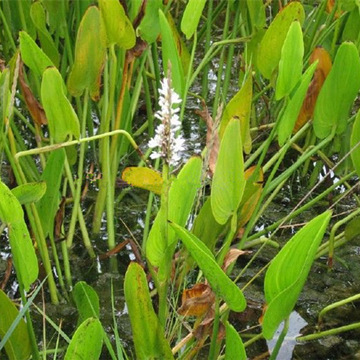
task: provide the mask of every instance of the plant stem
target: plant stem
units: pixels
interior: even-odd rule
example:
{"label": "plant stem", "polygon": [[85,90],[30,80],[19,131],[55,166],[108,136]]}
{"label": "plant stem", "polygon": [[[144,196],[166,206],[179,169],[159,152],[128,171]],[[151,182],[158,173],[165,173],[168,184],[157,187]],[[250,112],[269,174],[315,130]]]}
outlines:
{"label": "plant stem", "polygon": [[288,331],[289,327],[289,318],[286,318],[284,322],[284,326],[282,331],[280,335],[272,352],[269,360],[276,360],[278,354],[285,337]]}

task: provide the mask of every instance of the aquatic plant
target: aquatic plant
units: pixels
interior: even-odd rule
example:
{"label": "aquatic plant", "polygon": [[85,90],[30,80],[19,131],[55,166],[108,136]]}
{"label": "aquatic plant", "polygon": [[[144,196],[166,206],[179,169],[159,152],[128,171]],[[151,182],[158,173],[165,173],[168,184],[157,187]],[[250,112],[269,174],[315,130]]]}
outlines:
{"label": "aquatic plant", "polygon": [[[282,322],[284,326],[269,357],[276,359],[289,326],[289,319],[315,261],[326,255],[329,269],[334,265],[335,249],[358,237],[359,198],[353,191],[358,184],[360,169],[358,92],[360,88],[359,2],[308,1],[274,2],[258,0],[236,1],[190,0],[186,2],[166,1],[128,1],[108,0],[68,2],[64,0],[18,1],[0,1],[0,233],[5,254],[10,258],[0,293],[0,349],[11,359],[35,359],[61,356],[67,359],[108,357],[114,359],[136,358],[189,359],[204,353],[208,358],[245,359],[256,341],[273,339]],[[78,273],[78,253],[84,248],[88,264],[99,267],[109,261],[109,273],[119,272],[118,253],[130,245],[132,260],[125,264],[124,281],[111,279],[111,326],[107,325],[100,305],[104,300]],[[263,297],[258,301],[264,312],[256,327],[240,331],[231,315],[245,312],[249,304],[248,293],[255,281],[263,283]],[[308,192],[283,217],[259,227],[278,197],[298,181]],[[50,302],[58,309],[60,302],[75,304],[79,316],[71,334],[47,314],[45,303]],[[119,237],[120,214],[128,202],[143,207],[141,236],[131,228],[126,239]],[[118,327],[115,288],[124,288],[127,314],[131,324],[131,348],[125,346],[127,339]],[[301,228],[280,238],[279,231],[315,206],[318,210]],[[360,327],[358,322],[302,336],[300,342]],[[319,329],[327,311],[358,299],[356,294],[326,307],[319,313]],[[8,293],[10,277],[16,281],[22,307],[18,309]],[[34,325],[38,312],[54,332],[49,339],[45,327],[40,335]],[[253,277],[247,278],[248,269],[267,254],[266,265]],[[194,155],[191,135],[199,132],[201,150]],[[336,205],[345,199],[351,204],[345,217]],[[41,310],[37,297],[42,290],[45,302]],[[334,203],[326,202],[329,193],[335,197]],[[331,173],[337,178],[324,186]],[[343,194],[337,190],[343,184]]]}

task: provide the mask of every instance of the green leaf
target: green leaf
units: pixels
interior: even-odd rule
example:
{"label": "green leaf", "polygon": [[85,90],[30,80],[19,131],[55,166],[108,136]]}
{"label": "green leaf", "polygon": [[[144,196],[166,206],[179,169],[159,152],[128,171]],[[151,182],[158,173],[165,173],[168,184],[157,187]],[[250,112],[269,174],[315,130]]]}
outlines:
{"label": "green leaf", "polygon": [[286,244],[272,261],[266,273],[264,286],[265,294],[265,298],[268,305],[263,321],[263,334],[266,339],[271,339],[281,322],[289,316],[294,307],[300,293],[304,285],[312,264],[319,245],[322,239],[331,217],[331,211],[327,211],[313,219],[288,241]]}
{"label": "green leaf", "polygon": [[280,122],[278,129],[278,142],[281,147],[286,141],[291,134],[293,130],[300,111],[308,89],[310,82],[315,71],[316,70],[317,62],[315,62],[308,68],[301,78],[299,84],[294,93],[291,97],[288,103],[285,105],[285,109],[281,117]]}
{"label": "green leaf", "polygon": [[353,126],[351,134],[350,143],[350,145],[351,149],[355,147],[357,148],[351,152],[351,158],[355,169],[359,177],[360,177],[360,111],[358,111]]}
{"label": "green leaf", "polygon": [[92,317],[99,318],[100,311],[99,298],[95,290],[84,281],[78,281],[74,287],[72,294],[75,303],[78,310],[79,315],[78,324],[80,324],[87,319]]}
{"label": "green leaf", "polygon": [[163,9],[163,4],[162,0],[150,0],[152,1],[147,1],[145,10],[145,14],[141,22],[136,31],[140,37],[144,40],[149,44],[151,44],[155,42],[160,33],[159,12],[160,9]]}
{"label": "green leaf", "polygon": [[75,49],[75,61],[67,82],[69,92],[74,96],[78,96],[82,95],[85,89],[89,89],[92,100],[97,100],[100,95],[100,84],[101,76],[106,56],[106,31],[99,11],[97,7],[91,6],[86,11],[80,23],[77,35]]}
{"label": "green leaf", "polygon": [[360,235],[360,217],[357,217],[353,219],[348,223],[346,224],[345,231],[344,233],[346,241],[350,241],[351,240],[357,236]]}
{"label": "green leaf", "polygon": [[175,90],[178,95],[182,96],[185,84],[185,79],[181,61],[176,46],[171,28],[162,10],[159,10],[159,17],[161,33],[162,43],[162,55],[165,77],[168,70],[169,63],[171,64],[171,68],[172,86]]}
{"label": "green leaf", "polygon": [[291,24],[296,20],[298,20],[302,26],[305,16],[304,10],[301,2],[294,1],[285,6],[276,16],[270,25],[262,39],[259,45],[259,48],[257,54],[257,67],[265,78],[270,79],[280,60],[282,47]]}
{"label": "green leaf", "polygon": [[360,31],[360,14],[359,7],[355,7],[350,13],[348,17],[342,33],[342,42],[347,41],[351,41],[356,42],[358,38]]}
{"label": "green leaf", "polygon": [[9,117],[8,116],[10,108],[11,101],[10,82],[10,70],[8,69],[4,69],[4,71],[0,73],[0,129],[3,129],[3,124],[5,123],[5,119]]}
{"label": "green leaf", "polygon": [[59,67],[60,56],[56,46],[52,38],[47,29],[46,24],[46,16],[45,11],[41,2],[38,1],[31,4],[30,15],[32,20],[34,24],[37,29],[42,49],[45,53],[51,60],[56,67]]}
{"label": "green leaf", "polygon": [[254,33],[254,31],[263,29],[265,27],[266,21],[265,6],[263,2],[263,0],[246,0],[252,28],[252,32]]}
{"label": "green leaf", "polygon": [[[202,162],[199,157],[192,157],[184,166],[176,178],[172,183],[170,187],[168,198],[169,209],[168,210],[168,219],[183,226],[185,226],[194,203],[195,197],[197,192],[201,186],[201,180]],[[162,212],[159,212],[150,231],[146,244],[146,255],[151,264],[158,267],[162,263],[166,249],[170,246],[174,246],[177,237],[173,230],[169,227],[168,236],[168,243],[164,238],[161,229],[163,222],[168,220],[167,219],[163,219]]]}
{"label": "green leaf", "polygon": [[162,177],[160,173],[152,169],[143,167],[126,167],[122,174],[122,179],[131,185],[137,187],[151,191],[156,194],[161,195],[163,181]]}
{"label": "green leaf", "polygon": [[252,99],[252,77],[249,73],[247,78],[240,90],[236,93],[226,106],[223,113],[220,125],[219,134],[220,139],[222,139],[226,128],[228,124],[232,118],[238,118],[240,121],[240,128],[241,138],[245,153],[250,153],[252,146],[252,142],[250,134],[250,118]]}
{"label": "green leaf", "polygon": [[75,333],[72,338],[65,355],[65,360],[80,360],[89,359],[96,360],[100,358],[102,348],[103,340],[103,329],[99,320],[94,318],[89,318],[82,323],[77,329]]}
{"label": "green leaf", "polygon": [[0,181],[0,220],[8,226],[10,246],[18,279],[23,284],[25,291],[29,291],[30,285],[37,279],[38,273],[38,263],[34,248],[27,228],[24,220],[24,216],[22,208],[19,202],[5,184]]}
{"label": "green leaf", "polygon": [[275,99],[279,100],[285,96],[289,95],[301,77],[303,65],[304,46],[302,30],[299,21],[295,21],[291,24],[283,45],[279,65],[279,71],[276,86]]}
{"label": "green leaf", "polygon": [[17,187],[12,189],[11,191],[22,205],[27,204],[38,201],[42,198],[46,191],[46,183],[44,182],[35,182],[33,183],[29,183],[17,186]]}
{"label": "green leaf", "polygon": [[224,228],[224,225],[218,224],[213,215],[211,207],[211,199],[212,198],[208,197],[199,212],[196,218],[192,229],[192,233],[197,237],[209,248],[212,253],[215,248],[216,241]]}
{"label": "green leaf", "polygon": [[46,184],[46,193],[36,205],[41,222],[44,234],[44,236],[48,236],[49,234],[53,234],[54,222],[55,217],[60,201],[60,190],[61,182],[65,159],[65,153],[64,149],[59,149],[52,152],[51,153],[47,161],[46,166],[41,177],[41,178]]}
{"label": "green leaf", "polygon": [[174,359],[169,345],[164,335],[164,332],[154,311],[151,300],[148,288],[148,284],[145,273],[140,265],[136,263],[130,263],[126,273],[124,285],[125,299],[128,309],[131,325],[136,354],[136,359],[141,360],[156,359]]}
{"label": "green leaf", "polygon": [[181,23],[181,31],[185,34],[187,41],[192,37],[198,26],[204,7],[206,3],[206,0],[189,0],[184,11]]}
{"label": "green leaf", "polygon": [[226,329],[226,341],[225,356],[225,360],[246,360],[247,358],[244,345],[241,339],[241,338],[235,328],[227,321],[225,325]]}
{"label": "green leaf", "polygon": [[[9,360],[28,359],[31,354],[31,345],[25,321],[21,318],[5,345],[5,350],[7,354]],[[5,335],[15,320],[19,312],[14,304],[1,289],[0,292],[0,338],[3,339]]]}
{"label": "green leaf", "polygon": [[244,168],[242,149],[242,141],[240,131],[240,120],[232,119],[227,126],[223,138],[221,142],[217,161],[212,183],[211,194],[211,205],[214,217],[219,224],[224,224],[228,221],[229,217],[236,213],[242,197],[245,185]]}
{"label": "green leaf", "polygon": [[46,69],[46,68],[50,67],[54,65],[48,56],[38,46],[35,42],[25,31],[21,31],[19,35],[20,41],[20,47],[21,57],[23,61],[36,75],[41,76]]}
{"label": "green leaf", "polygon": [[347,120],[351,106],[352,105],[360,87],[360,62],[358,50],[354,44],[350,43],[342,43],[338,50],[331,70],[324,83],[317,100],[314,112],[313,125],[316,136],[321,139],[327,137],[335,126],[336,133],[339,134],[344,132],[347,126]]}
{"label": "green leaf", "polygon": [[41,96],[42,102],[46,115],[51,136],[56,143],[65,141],[68,136],[70,137],[74,136],[77,140],[80,136],[80,127],[78,118],[66,95],[66,87],[60,74],[56,68],[53,67],[48,69],[44,72],[41,87]]}
{"label": "green leaf", "polygon": [[199,267],[203,272],[211,287],[215,294],[224,299],[231,310],[239,312],[244,310],[246,306],[246,301],[241,291],[234,282],[233,283],[223,270],[219,266],[210,250],[199,239],[184,228],[174,223],[170,223],[171,227],[175,230],[176,234],[179,236],[189,252]]}
{"label": "green leaf", "polygon": [[124,8],[118,0],[99,0],[100,11],[105,24],[107,39],[109,44],[116,44],[120,47],[126,49],[130,49],[135,45],[136,41],[135,31],[134,30],[132,24],[127,16],[126,16]]}

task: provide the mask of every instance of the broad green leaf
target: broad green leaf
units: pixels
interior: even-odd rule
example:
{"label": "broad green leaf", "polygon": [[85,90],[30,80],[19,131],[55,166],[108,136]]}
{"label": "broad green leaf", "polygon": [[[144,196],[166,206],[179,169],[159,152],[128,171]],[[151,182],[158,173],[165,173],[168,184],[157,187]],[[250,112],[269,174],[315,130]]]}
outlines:
{"label": "broad green leaf", "polygon": [[226,302],[230,309],[234,311],[240,312],[244,310],[246,306],[246,301],[241,291],[234,282],[233,283],[230,279],[217,263],[215,258],[211,252],[202,241],[178,224],[170,223],[171,227],[175,230],[176,234],[180,237],[182,241],[210,284],[213,291]]}
{"label": "broad green leaf", "polygon": [[355,147],[357,148],[351,152],[351,156],[352,162],[357,173],[360,178],[360,111],[358,111],[353,126],[351,134],[350,143],[350,145],[351,149]]}
{"label": "broad green leaf", "polygon": [[299,21],[296,20],[291,24],[283,45],[279,65],[279,70],[277,79],[275,96],[276,100],[279,100],[285,96],[290,94],[301,77],[303,65],[304,45],[302,30]]}
{"label": "broad green leaf", "polygon": [[78,324],[80,324],[87,319],[92,317],[99,318],[100,311],[99,298],[95,290],[84,281],[80,281],[76,283],[72,292],[73,299],[75,303],[78,310],[79,315]]}
{"label": "broad green leaf", "polygon": [[47,69],[44,73],[41,85],[41,94],[42,104],[44,108],[48,122],[51,137],[53,138],[56,143],[62,142],[66,140],[68,136],[78,138],[80,137],[80,127],[78,118],[71,104],[66,96],[66,89],[62,77],[56,68],[52,67]]}
{"label": "broad green leaf", "polygon": [[181,31],[185,34],[187,41],[192,37],[198,26],[204,7],[206,3],[206,0],[189,0],[185,8],[181,23]]}
{"label": "broad green leaf", "polygon": [[263,330],[263,334],[266,339],[271,339],[281,322],[289,316],[294,307],[300,293],[304,285],[312,264],[319,245],[322,239],[331,217],[331,211],[327,211],[313,219],[291,238],[272,261],[266,273],[264,286],[265,294],[265,298],[268,305],[267,309],[265,313],[262,326]]}
{"label": "broad green leaf", "polygon": [[285,106],[285,109],[282,115],[278,129],[278,142],[281,147],[286,141],[291,134],[293,130],[300,111],[308,89],[310,82],[315,71],[316,70],[317,62],[315,62],[308,68],[301,78],[297,88],[293,91],[295,91],[293,95]]}
{"label": "broad green leaf", "polygon": [[229,217],[236,213],[242,197],[245,185],[244,168],[242,149],[242,141],[240,131],[240,120],[232,119],[227,126],[223,138],[221,142],[211,189],[211,205],[214,217],[219,224],[224,224],[228,221]]}
{"label": "broad green leaf", "polygon": [[[8,360],[13,360],[26,359],[30,358],[31,352],[31,346],[30,339],[28,333],[27,326],[24,320],[21,318],[19,322],[9,338],[5,345],[5,349],[7,356]],[[15,320],[19,312],[14,304],[1,289],[0,292],[0,339],[4,338],[5,335]]]}
{"label": "broad green leaf", "polygon": [[280,60],[282,47],[291,24],[296,20],[298,20],[302,26],[305,16],[304,10],[301,2],[294,1],[285,6],[276,16],[270,25],[262,39],[259,45],[259,48],[257,54],[257,67],[265,78],[270,79],[272,76],[273,72],[277,67]]}
{"label": "broad green leaf", "polygon": [[123,7],[118,0],[99,0],[100,11],[103,18],[106,30],[107,40],[109,44],[116,44],[120,47],[125,49],[129,49],[134,46],[136,41],[135,32],[133,28],[132,24],[126,15]]}
{"label": "broad green leaf", "polygon": [[21,57],[23,61],[33,72],[39,76],[42,76],[43,72],[49,67],[54,66],[54,65],[50,59],[28,34],[24,31],[21,31],[19,35],[20,41],[20,47]]}
{"label": "broad green leaf", "polygon": [[31,4],[30,15],[32,20],[34,24],[37,29],[42,49],[45,53],[51,60],[56,67],[59,67],[60,56],[56,46],[52,38],[47,29],[46,24],[46,16],[45,11],[41,2],[38,1]]}
{"label": "broad green leaf", "polygon": [[17,187],[12,189],[11,191],[22,205],[27,204],[38,201],[42,198],[46,191],[46,183],[44,182],[35,182],[33,183],[29,183],[17,186]]}
{"label": "broad green leaf", "polygon": [[163,9],[163,0],[150,0],[152,1],[147,1],[145,10],[145,14],[140,24],[136,30],[137,34],[144,40],[149,44],[154,43],[158,37],[160,33],[159,13],[159,9]]}
{"label": "broad green leaf", "polygon": [[9,239],[15,267],[18,279],[23,284],[25,291],[29,291],[30,285],[37,279],[38,273],[38,262],[29,232],[25,224],[23,211],[19,202],[5,184],[0,181],[0,220],[7,225],[9,233]]}
{"label": "broad green leaf", "polygon": [[181,61],[179,55],[170,26],[162,10],[159,10],[159,17],[161,33],[162,45],[162,55],[164,71],[165,77],[168,70],[169,62],[171,65],[171,70],[172,86],[175,90],[178,95],[182,96],[185,84],[185,79]]}
{"label": "broad green leaf", "polygon": [[65,36],[65,31],[67,31],[66,26],[66,22],[64,18],[66,16],[64,12],[66,8],[65,4],[63,0],[41,0],[42,4],[43,4],[47,11],[48,18],[48,22],[50,27],[50,32],[53,33],[56,29],[58,33],[62,38]]}
{"label": "broad green leaf", "polygon": [[358,38],[360,31],[360,12],[358,7],[355,7],[351,12],[348,17],[342,33],[342,41],[351,41],[356,42]]}
{"label": "broad green leaf", "polygon": [[157,359],[173,359],[173,357],[169,344],[165,338],[164,332],[154,311],[149,293],[148,284],[144,271],[140,265],[136,263],[130,263],[125,276],[124,287],[125,299],[128,309],[133,336],[136,354],[136,359],[140,360]]}
{"label": "broad green leaf", "polygon": [[348,223],[347,224],[345,229],[345,233],[344,233],[346,241],[349,241],[356,237],[360,235],[360,218],[358,217],[357,217],[353,219]]}
{"label": "broad green leaf", "polygon": [[253,34],[255,32],[254,31],[263,29],[265,26],[266,21],[265,6],[263,2],[263,0],[246,0],[248,11],[249,13],[252,30]]}
{"label": "broad green leaf", "polygon": [[224,135],[225,130],[229,122],[233,118],[238,118],[240,121],[240,128],[241,138],[244,150],[247,154],[251,152],[252,144],[250,133],[250,118],[252,99],[252,77],[250,73],[248,76],[242,87],[229,102],[226,106],[223,113],[220,125],[219,134],[221,140]]}
{"label": "broad green leaf", "polygon": [[[171,184],[168,196],[169,200],[168,219],[182,226],[185,226],[192,208],[196,194],[201,185],[202,160],[198,157],[192,157],[184,166],[176,178]],[[160,266],[163,260],[165,251],[169,246],[173,246],[177,238],[175,233],[170,227],[168,233],[168,243],[164,238],[161,229],[162,224],[168,220],[163,218],[161,210],[155,219],[149,234],[146,245],[146,254],[147,258],[153,266]]]}
{"label": "broad green leaf", "polygon": [[169,25],[172,31],[175,42],[180,58],[183,70],[185,75],[187,74],[189,69],[190,63],[190,54],[188,48],[187,48],[182,36],[181,37],[178,31],[177,26],[170,12],[169,11],[166,15]]}
{"label": "broad green leaf", "polygon": [[97,7],[91,6],[86,11],[82,19],[78,29],[75,47],[75,61],[67,82],[69,92],[74,96],[78,96],[82,95],[85,89],[88,89],[93,100],[97,100],[100,95],[100,84],[101,76],[106,56],[106,31],[99,11]]}
{"label": "broad green leaf", "polygon": [[194,235],[198,238],[209,248],[212,253],[215,248],[216,241],[224,228],[224,225],[218,224],[213,215],[211,207],[211,200],[209,196],[200,210],[194,222],[192,231]]}
{"label": "broad green leaf", "polygon": [[347,125],[347,121],[350,109],[360,88],[360,62],[358,50],[353,43],[342,43],[337,52],[332,68],[325,81],[318,97],[314,113],[313,125],[316,136],[321,139],[327,137],[331,132],[333,128],[336,128],[336,133],[340,134],[344,132]]}
{"label": "broad green leaf", "polygon": [[70,343],[67,349],[64,359],[67,360],[82,360],[87,359],[96,360],[100,358],[103,342],[103,329],[101,324],[99,320],[94,318],[88,318],[79,326],[74,334]]}
{"label": "broad green leaf", "polygon": [[246,360],[247,358],[245,348],[240,336],[239,335],[235,328],[227,321],[225,325],[226,329],[226,341],[225,356],[225,360]]}
{"label": "broad green leaf", "polygon": [[122,179],[131,185],[137,187],[151,191],[161,196],[162,185],[163,181],[161,173],[149,168],[141,167],[126,167],[122,174]]}
{"label": "broad green leaf", "polygon": [[60,200],[60,189],[65,157],[65,153],[64,149],[58,149],[58,150],[51,152],[42,175],[41,178],[46,184],[46,190],[45,194],[36,205],[44,233],[44,236],[48,236],[49,234],[53,234],[54,221]]}

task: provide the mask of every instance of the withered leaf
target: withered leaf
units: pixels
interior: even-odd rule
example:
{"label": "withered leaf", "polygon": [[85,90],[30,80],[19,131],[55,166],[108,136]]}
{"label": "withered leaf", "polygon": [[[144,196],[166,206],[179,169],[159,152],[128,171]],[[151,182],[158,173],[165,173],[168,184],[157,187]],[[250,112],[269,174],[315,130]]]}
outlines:
{"label": "withered leaf", "polygon": [[226,254],[223,265],[222,267],[225,272],[232,263],[236,261],[239,256],[246,254],[250,254],[253,252],[249,251],[244,251],[239,249],[231,248],[227,254]]}
{"label": "withered leaf", "polygon": [[214,173],[218,155],[219,147],[219,139],[218,132],[215,126],[212,118],[204,101],[202,101],[202,106],[203,110],[196,110],[195,112],[203,119],[207,126],[206,145],[207,148],[210,153],[209,156],[209,168],[211,177]]}
{"label": "withered leaf", "polygon": [[23,94],[26,105],[34,122],[39,126],[47,124],[47,121],[44,109],[36,98],[33,94],[30,88],[27,84],[24,78],[23,63],[19,68],[19,80],[22,94]]}
{"label": "withered leaf", "polygon": [[178,309],[178,313],[184,316],[195,316],[199,317],[207,313],[211,307],[214,303],[215,299],[215,295],[212,291],[209,285],[201,283],[195,285],[190,289],[185,289],[182,295],[182,306]]}
{"label": "withered leaf", "polygon": [[310,84],[305,98],[294,128],[293,132],[295,133],[308,121],[312,118],[314,111],[316,103],[317,98],[328,74],[330,71],[332,66],[332,62],[330,56],[326,50],[321,47],[316,47],[312,53],[309,60],[310,64],[314,63],[317,59],[319,61],[317,66],[312,80]]}

